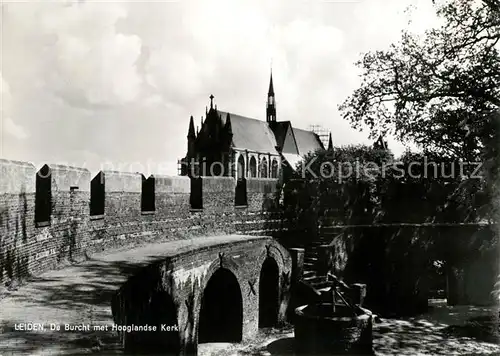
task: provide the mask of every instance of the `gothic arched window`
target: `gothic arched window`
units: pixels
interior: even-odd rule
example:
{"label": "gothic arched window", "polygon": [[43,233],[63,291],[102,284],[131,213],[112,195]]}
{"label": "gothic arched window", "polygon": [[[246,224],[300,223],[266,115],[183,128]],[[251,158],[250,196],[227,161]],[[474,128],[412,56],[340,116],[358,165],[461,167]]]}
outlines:
{"label": "gothic arched window", "polygon": [[250,172],[249,176],[252,178],[258,177],[257,176],[257,164],[256,160],[254,156],[252,156],[250,160],[250,162],[249,166]]}
{"label": "gothic arched window", "polygon": [[268,165],[266,157],[262,158],[260,166],[260,177],[264,178],[268,178]]}
{"label": "gothic arched window", "polygon": [[240,179],[245,178],[245,163],[244,159],[242,155],[240,155],[238,159],[237,168],[237,178]]}
{"label": "gothic arched window", "polygon": [[271,177],[274,178],[278,178],[278,163],[277,159],[272,159],[271,172]]}

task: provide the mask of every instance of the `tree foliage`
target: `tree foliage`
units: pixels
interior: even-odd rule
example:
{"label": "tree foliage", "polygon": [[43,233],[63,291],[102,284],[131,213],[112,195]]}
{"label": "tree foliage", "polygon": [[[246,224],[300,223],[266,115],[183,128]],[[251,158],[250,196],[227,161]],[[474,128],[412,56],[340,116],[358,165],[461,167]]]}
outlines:
{"label": "tree foliage", "polygon": [[482,2],[467,0],[449,0],[435,4],[438,17],[443,21],[441,26],[428,31],[421,37],[404,30],[400,42],[392,45],[389,50],[366,53],[357,64],[363,70],[361,86],[339,107],[345,117],[356,129],[367,124],[373,137],[381,133],[391,133],[401,140],[412,141],[422,148],[448,156],[471,160],[480,159],[486,149],[496,143],[498,129],[492,115],[500,106],[500,64],[499,53],[500,29],[499,0],[486,0]]}

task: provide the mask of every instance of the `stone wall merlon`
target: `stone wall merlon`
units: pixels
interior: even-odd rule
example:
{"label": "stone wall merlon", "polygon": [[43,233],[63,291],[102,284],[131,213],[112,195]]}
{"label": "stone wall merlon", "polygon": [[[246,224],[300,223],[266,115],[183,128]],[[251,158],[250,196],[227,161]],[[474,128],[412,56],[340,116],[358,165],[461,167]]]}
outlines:
{"label": "stone wall merlon", "polygon": [[90,186],[91,174],[88,169],[76,167],[60,165],[52,165],[48,165],[50,169],[52,181],[52,191],[69,191],[71,187],[78,187],[78,191],[83,192],[90,192]]}
{"label": "stone wall merlon", "polygon": [[172,176],[152,175],[155,179],[155,193],[175,193],[190,194],[190,178],[186,176]]}
{"label": "stone wall merlon", "polygon": [[106,192],[122,192],[137,193],[141,193],[142,189],[142,174],[140,173],[121,172],[115,171],[103,171],[104,175],[105,189]]}
{"label": "stone wall merlon", "polygon": [[247,180],[247,191],[249,192],[272,193],[273,193],[277,191],[278,179],[270,178],[250,178],[248,179]]}
{"label": "stone wall merlon", "polygon": [[35,177],[36,169],[34,165],[30,163],[3,159],[0,159],[0,194],[10,194],[31,193],[35,193]]}
{"label": "stone wall merlon", "polygon": [[202,181],[203,192],[223,192],[233,194],[236,187],[236,181],[234,177],[227,177],[209,176],[201,177]]}

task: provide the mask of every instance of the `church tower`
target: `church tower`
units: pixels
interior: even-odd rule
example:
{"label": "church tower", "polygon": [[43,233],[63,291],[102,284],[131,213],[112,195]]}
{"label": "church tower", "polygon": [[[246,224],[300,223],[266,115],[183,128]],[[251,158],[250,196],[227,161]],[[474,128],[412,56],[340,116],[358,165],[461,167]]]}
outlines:
{"label": "church tower", "polygon": [[195,152],[195,147],[196,135],[194,125],[194,121],[193,116],[191,116],[189,126],[187,138],[188,140],[188,146],[187,155],[190,159],[194,156]]}
{"label": "church tower", "polygon": [[266,120],[268,123],[272,122],[276,122],[276,107],[274,90],[273,86],[272,71],[271,73],[268,94],[266,112]]}

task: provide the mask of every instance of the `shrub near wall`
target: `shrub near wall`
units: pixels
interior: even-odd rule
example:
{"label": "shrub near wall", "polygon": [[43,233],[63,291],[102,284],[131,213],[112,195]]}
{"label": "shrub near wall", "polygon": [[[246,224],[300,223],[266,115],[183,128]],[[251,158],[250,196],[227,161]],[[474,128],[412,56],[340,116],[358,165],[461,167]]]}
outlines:
{"label": "shrub near wall", "polygon": [[[498,296],[494,289],[499,287],[499,267],[500,259],[498,253],[498,231],[495,225],[489,226],[468,226],[443,228],[440,235],[442,247],[439,249],[447,251],[445,256],[450,262],[445,268],[447,275],[447,296],[449,305],[462,305],[466,304],[481,305],[492,305],[498,302]],[[454,248],[445,250],[444,246],[453,244]]]}

